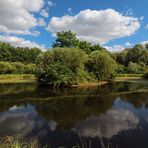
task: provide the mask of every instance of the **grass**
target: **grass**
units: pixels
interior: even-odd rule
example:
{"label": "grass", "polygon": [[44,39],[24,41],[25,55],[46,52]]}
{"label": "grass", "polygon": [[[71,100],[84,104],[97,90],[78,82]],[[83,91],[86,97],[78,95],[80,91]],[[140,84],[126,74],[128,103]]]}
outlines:
{"label": "grass", "polygon": [[0,83],[31,83],[36,81],[36,78],[34,74],[6,74],[4,75],[0,75]]}
{"label": "grass", "polygon": [[117,77],[143,77],[143,74],[118,74]]}
{"label": "grass", "polygon": [[38,140],[34,140],[29,142],[24,142],[20,139],[15,137],[8,136],[3,138],[0,140],[0,148],[38,148],[37,141]]}

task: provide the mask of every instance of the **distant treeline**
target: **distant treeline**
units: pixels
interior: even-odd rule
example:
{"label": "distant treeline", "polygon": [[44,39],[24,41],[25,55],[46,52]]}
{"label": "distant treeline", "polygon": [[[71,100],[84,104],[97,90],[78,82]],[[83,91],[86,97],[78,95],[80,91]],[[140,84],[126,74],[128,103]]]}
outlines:
{"label": "distant treeline", "polygon": [[41,50],[37,48],[33,48],[29,49],[29,48],[18,47],[14,47],[7,43],[0,43],[0,74],[35,74],[36,65],[35,65],[38,55],[41,54],[42,51]]}
{"label": "distant treeline", "polygon": [[35,73],[38,79],[39,83],[53,85],[64,85],[75,84],[83,82],[95,81],[96,80],[101,81],[106,80],[110,80],[116,77],[117,74],[131,73],[138,74],[143,74],[147,73],[148,69],[148,44],[144,45],[137,44],[133,48],[129,48],[117,53],[111,53],[106,49],[98,44],[94,45],[85,41],[81,41],[77,38],[75,34],[70,31],[65,32],[63,31],[57,33],[57,38],[53,44],[53,48],[48,50],[44,52],[37,48],[30,48],[32,49],[26,48],[14,47],[7,43],[0,43],[0,74],[6,74],[13,73],[17,74],[30,73]]}
{"label": "distant treeline", "polygon": [[37,56],[41,53],[41,50],[37,48],[30,48],[32,49],[25,47],[26,48],[22,47],[14,47],[7,43],[0,43],[0,61],[13,62],[20,62],[25,64],[36,63]]}

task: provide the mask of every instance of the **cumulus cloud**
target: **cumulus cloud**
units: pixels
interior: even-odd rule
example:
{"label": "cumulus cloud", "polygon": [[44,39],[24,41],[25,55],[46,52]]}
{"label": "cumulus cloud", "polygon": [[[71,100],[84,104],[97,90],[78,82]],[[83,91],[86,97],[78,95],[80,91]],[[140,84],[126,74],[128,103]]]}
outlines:
{"label": "cumulus cloud", "polygon": [[133,44],[134,43],[127,42],[123,45],[119,45],[117,44],[110,46],[104,46],[108,51],[113,52],[118,52],[124,50],[126,48],[128,48],[132,46]]}
{"label": "cumulus cloud", "polygon": [[88,41],[94,43],[100,43],[102,44],[114,39],[132,35],[133,34],[140,28],[140,23],[139,19],[131,16],[125,16],[122,14],[112,9],[100,10],[93,10],[87,9],[89,10],[84,10],[79,12],[77,15],[73,16],[68,15],[61,17],[52,17],[48,25],[47,30],[53,34],[53,36],[56,32],[61,31],[66,31],[70,30],[74,32],[77,36],[79,39]]}
{"label": "cumulus cloud", "polygon": [[148,23],[145,27],[146,30],[148,30]]}
{"label": "cumulus cloud", "polygon": [[54,1],[48,0],[48,2],[47,2],[50,7],[52,7],[56,5],[56,3],[52,2]]}
{"label": "cumulus cloud", "polygon": [[127,110],[121,109],[112,109],[108,111],[106,112],[108,113],[102,114],[98,117],[90,117],[88,118],[84,121],[80,122],[76,125],[75,126],[74,130],[79,134],[82,136],[89,137],[95,137],[100,135],[103,137],[107,138],[111,138],[115,135],[116,135],[120,132],[124,130],[127,130],[136,128],[139,122],[139,119],[131,112]]}
{"label": "cumulus cloud", "polygon": [[0,35],[0,42],[5,42],[9,43],[13,46],[18,47],[27,47],[31,48],[35,47],[45,50],[45,49],[44,45],[40,45],[35,42],[32,42],[28,40],[25,40],[25,39],[14,36],[8,36],[10,35],[4,36]]}
{"label": "cumulus cloud", "polygon": [[144,40],[146,41],[142,41],[141,44],[143,45],[148,44],[148,40]]}
{"label": "cumulus cloud", "polygon": [[39,26],[45,26],[46,24],[45,20],[43,18],[39,18],[38,21]]}
{"label": "cumulus cloud", "polygon": [[104,46],[108,51],[113,52],[117,52],[121,51],[125,49],[125,47],[121,45],[114,45],[112,46]]}
{"label": "cumulus cloud", "polygon": [[125,45],[127,47],[129,47],[133,45],[132,43],[128,42],[126,42]]}
{"label": "cumulus cloud", "polygon": [[46,9],[42,9],[40,13],[40,15],[46,18],[48,18],[49,14],[48,15],[48,10]]}
{"label": "cumulus cloud", "polygon": [[44,0],[1,0],[0,3],[0,32],[2,33],[25,34],[32,34],[32,33],[31,29],[36,27],[38,24],[37,18],[34,15],[34,13],[36,13],[40,11],[44,5]]}

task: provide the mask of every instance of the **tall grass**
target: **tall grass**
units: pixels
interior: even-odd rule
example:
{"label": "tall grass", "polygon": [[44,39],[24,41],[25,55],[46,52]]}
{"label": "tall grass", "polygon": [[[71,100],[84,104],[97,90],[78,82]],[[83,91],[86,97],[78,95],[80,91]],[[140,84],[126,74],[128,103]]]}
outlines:
{"label": "tall grass", "polygon": [[118,74],[117,77],[142,77],[144,75],[142,74]]}
{"label": "tall grass", "polygon": [[1,138],[0,143],[0,148],[38,148],[37,140],[33,140],[29,142],[24,142],[20,139],[16,137],[6,136],[8,137]]}
{"label": "tall grass", "polygon": [[36,79],[35,75],[33,74],[4,74],[0,75],[0,80],[6,80],[10,79],[8,80],[14,79],[18,80],[23,79],[29,79],[33,80]]}

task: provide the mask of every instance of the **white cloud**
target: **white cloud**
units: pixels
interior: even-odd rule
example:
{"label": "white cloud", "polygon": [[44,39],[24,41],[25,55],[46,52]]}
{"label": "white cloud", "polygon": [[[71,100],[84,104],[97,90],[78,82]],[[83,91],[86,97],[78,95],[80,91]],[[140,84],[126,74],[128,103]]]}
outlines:
{"label": "white cloud", "polygon": [[77,36],[79,39],[88,41],[94,43],[100,43],[102,44],[114,39],[120,38],[134,34],[140,27],[140,24],[139,19],[131,16],[124,16],[120,13],[112,9],[100,10],[93,10],[87,9],[89,10],[84,10],[74,16],[71,16],[67,15],[62,17],[52,17],[48,25],[47,30],[53,34],[54,34],[59,31],[66,31],[70,30],[77,34]]}
{"label": "white cloud", "polygon": [[47,9],[42,9],[40,13],[40,15],[46,18],[48,18],[49,14]]}
{"label": "white cloud", "polygon": [[39,26],[45,26],[46,24],[45,20],[43,18],[39,18],[38,21]]}
{"label": "white cloud", "polygon": [[142,41],[141,44],[143,45],[148,44],[148,40],[144,40],[146,41]]}
{"label": "white cloud", "polygon": [[108,51],[113,52],[118,52],[124,50],[126,48],[128,48],[132,46],[133,44],[134,43],[127,42],[123,45],[119,45],[117,44],[110,46],[104,46]]}
{"label": "white cloud", "polygon": [[133,14],[133,10],[130,8],[129,8],[126,13],[127,16],[130,15],[132,16]]}
{"label": "white cloud", "polygon": [[146,30],[148,30],[148,23],[145,27]]}
{"label": "white cloud", "polygon": [[79,135],[87,137],[95,137],[100,135],[103,137],[107,138],[111,138],[115,135],[122,131],[136,128],[139,122],[139,119],[131,112],[127,110],[121,109],[112,109],[103,114],[102,114],[98,117],[90,117],[88,118],[84,121],[82,121],[77,124],[76,124],[74,129]]}
{"label": "white cloud", "polygon": [[44,5],[44,0],[0,0],[0,32],[2,33],[6,33],[11,34],[9,33],[18,34],[32,34],[32,33],[31,29],[35,28],[38,25],[36,17],[34,16],[34,12],[35,13],[39,12]]}
{"label": "white cloud", "polygon": [[54,1],[48,0],[48,2],[47,2],[50,7],[52,7],[56,5],[56,3],[52,2]]}
{"label": "white cloud", "polygon": [[144,16],[141,16],[140,19],[141,22],[144,18]]}
{"label": "white cloud", "polygon": [[128,42],[126,42],[125,45],[127,47],[129,47],[133,45],[132,43]]}
{"label": "white cloud", "polygon": [[31,48],[35,47],[39,48],[43,50],[45,50],[45,49],[44,45],[40,45],[35,42],[32,42],[28,40],[25,40],[25,39],[14,36],[7,36],[9,35],[5,36],[0,35],[0,42],[5,42],[9,43],[13,46],[18,47],[27,47]]}
{"label": "white cloud", "polygon": [[71,6],[70,8],[67,9],[68,12],[71,12],[72,10]]}
{"label": "white cloud", "polygon": [[108,51],[113,52],[117,52],[121,51],[125,49],[125,47],[121,45],[114,45],[112,46],[104,46]]}

